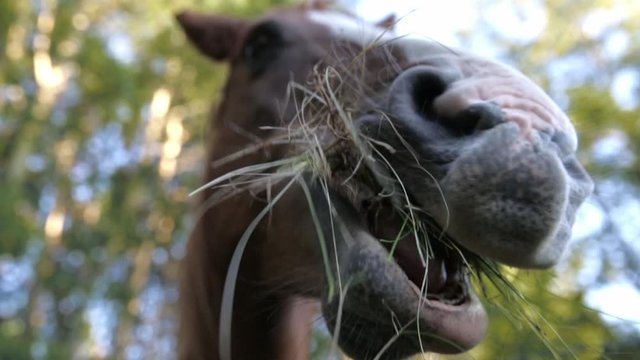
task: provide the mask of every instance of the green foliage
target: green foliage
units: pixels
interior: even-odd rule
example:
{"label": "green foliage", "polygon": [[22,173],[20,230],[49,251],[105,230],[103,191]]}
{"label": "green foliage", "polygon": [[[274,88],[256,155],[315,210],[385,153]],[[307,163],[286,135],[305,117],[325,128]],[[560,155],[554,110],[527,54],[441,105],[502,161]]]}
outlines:
{"label": "green foliage", "polygon": [[[175,323],[176,287],[180,257],[191,225],[188,192],[196,187],[202,167],[202,141],[211,100],[218,95],[225,75],[224,67],[206,60],[189,47],[173,19],[172,12],[187,7],[250,16],[287,2],[283,0],[229,1],[204,0],[190,1],[137,1],[46,0],[40,1],[0,1],[0,230],[0,359],[57,359],[143,356],[150,359],[170,353]],[[503,39],[493,39],[509,48],[509,56],[548,85],[558,81],[544,76],[550,64],[573,56],[594,60],[597,66],[578,84],[560,84],[561,91],[568,93],[569,111],[580,129],[584,159],[597,180],[615,178],[636,189],[640,181],[640,108],[622,108],[612,96],[608,86],[621,68],[640,72],[640,14],[630,14],[597,37],[588,39],[579,31],[579,23],[597,6],[612,8],[611,1],[583,1],[555,0],[545,3],[550,24],[535,44],[511,44]],[[558,358],[614,358],[639,350],[638,339],[607,328],[597,314],[584,307],[584,290],[558,291],[558,284],[569,280],[548,273],[534,276],[519,272],[514,282],[531,304],[521,308],[534,322],[514,321],[514,311],[495,288],[487,288],[487,305],[493,320],[488,341],[470,356],[480,359],[547,359],[555,353]],[[631,160],[623,163],[598,160],[593,147],[617,130],[626,136]],[[601,54],[608,35],[618,30],[629,36],[629,45],[620,57],[608,60]],[[318,358],[326,357],[327,339],[318,335],[314,351]]]}
{"label": "green foliage", "polygon": [[491,286],[484,290],[485,305],[492,319],[487,340],[471,353],[482,359],[600,359],[605,345],[612,340],[612,334],[602,323],[597,313],[585,307],[582,292],[573,292],[550,291],[558,280],[550,273],[537,273],[519,270],[512,279],[521,293],[522,298],[515,297],[507,291]]}
{"label": "green foliage", "polygon": [[[106,2],[53,0],[40,2],[6,1],[0,3],[0,146],[0,279],[3,285],[0,296],[0,359],[40,358],[59,359],[113,355],[120,357],[139,346],[149,358],[161,351],[157,338],[169,345],[175,326],[154,326],[164,322],[175,323],[176,285],[178,264],[188,232],[190,208],[187,195],[196,185],[202,165],[202,140],[211,99],[218,93],[225,74],[224,67],[208,62],[188,46],[173,17],[173,12],[188,7],[221,12],[232,12],[248,16],[271,6],[273,1],[240,2]],[[134,335],[146,326],[159,329],[150,337],[143,339]],[[147,300],[157,288],[165,290],[160,300]],[[95,334],[96,325],[109,334]],[[173,153],[165,149],[172,140]]]}

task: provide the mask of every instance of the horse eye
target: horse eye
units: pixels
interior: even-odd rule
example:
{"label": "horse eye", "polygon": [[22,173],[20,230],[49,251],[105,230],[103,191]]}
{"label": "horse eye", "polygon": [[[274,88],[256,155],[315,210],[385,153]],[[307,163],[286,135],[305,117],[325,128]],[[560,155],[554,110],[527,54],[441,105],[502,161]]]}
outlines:
{"label": "horse eye", "polygon": [[243,49],[242,54],[246,65],[250,72],[252,79],[260,76],[266,69],[269,64],[275,60],[284,43],[282,35],[277,25],[271,22],[267,22],[256,27],[249,35]]}

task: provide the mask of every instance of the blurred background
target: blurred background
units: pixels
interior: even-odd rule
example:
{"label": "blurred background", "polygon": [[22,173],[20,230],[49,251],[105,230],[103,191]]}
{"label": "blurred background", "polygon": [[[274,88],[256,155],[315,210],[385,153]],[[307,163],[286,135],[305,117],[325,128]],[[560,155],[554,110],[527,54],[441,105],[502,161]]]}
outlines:
{"label": "blurred background", "polygon": [[[173,18],[173,12],[186,7],[250,17],[286,0],[268,0],[25,0],[0,2],[0,359],[174,359],[178,271],[191,224],[189,192],[197,186],[203,165],[202,139],[211,102],[218,98],[226,67],[206,61],[187,45]],[[486,343],[460,359],[636,359],[640,357],[640,78],[640,4],[637,0],[402,1],[387,2],[344,0],[340,5],[372,21],[394,12],[400,19],[399,32],[422,36],[512,64],[540,83],[573,119],[580,133],[580,157],[596,181],[596,191],[579,213],[572,243],[562,263],[550,272],[506,271],[531,304],[526,310],[544,315],[541,324],[519,322],[491,296],[484,299],[493,320]],[[326,359],[326,335],[319,331],[313,349],[317,359]]]}

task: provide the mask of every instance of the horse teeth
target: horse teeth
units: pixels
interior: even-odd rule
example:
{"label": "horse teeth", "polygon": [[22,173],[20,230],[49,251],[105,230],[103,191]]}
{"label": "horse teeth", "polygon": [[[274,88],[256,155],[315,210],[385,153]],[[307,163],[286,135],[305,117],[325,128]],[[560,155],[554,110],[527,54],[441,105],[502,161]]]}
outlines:
{"label": "horse teeth", "polygon": [[445,265],[445,261],[441,259],[437,258],[433,258],[428,260],[428,274],[427,272],[428,280],[428,293],[440,293],[444,289],[447,284],[448,278],[447,270]]}

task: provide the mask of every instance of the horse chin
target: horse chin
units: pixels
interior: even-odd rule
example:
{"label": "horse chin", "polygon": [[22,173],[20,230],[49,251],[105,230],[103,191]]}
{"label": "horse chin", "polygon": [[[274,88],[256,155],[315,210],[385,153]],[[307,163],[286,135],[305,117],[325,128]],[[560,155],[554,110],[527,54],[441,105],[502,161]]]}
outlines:
{"label": "horse chin", "polygon": [[410,235],[391,243],[381,237],[388,228],[385,224],[364,224],[343,219],[343,231],[347,231],[349,240],[336,242],[339,258],[340,290],[324,297],[323,312],[329,326],[343,351],[355,359],[394,359],[403,358],[419,352],[458,353],[469,350],[484,338],[487,326],[487,316],[469,283],[469,272],[461,256],[454,251],[448,250],[431,242],[431,255],[422,260],[416,246],[416,236]]}

